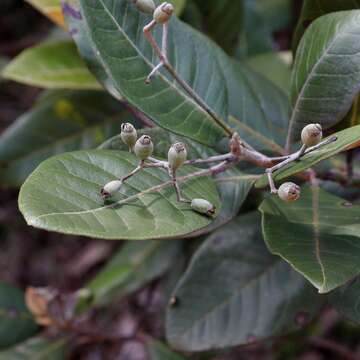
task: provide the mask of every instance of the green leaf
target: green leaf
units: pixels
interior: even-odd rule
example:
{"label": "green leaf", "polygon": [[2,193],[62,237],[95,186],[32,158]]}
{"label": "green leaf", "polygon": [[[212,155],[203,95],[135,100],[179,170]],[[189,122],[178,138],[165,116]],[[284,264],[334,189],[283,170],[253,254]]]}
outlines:
{"label": "green leaf", "polygon": [[[145,85],[145,79],[158,60],[142,34],[142,28],[152,20],[149,16],[142,14],[127,0],[116,1],[112,0],[82,0],[80,11],[68,3],[66,14],[73,18],[73,30],[77,29],[76,23],[80,26],[86,26],[92,48],[117,89],[130,103],[146,114],[160,126],[174,132],[196,140],[202,143],[213,146],[226,136],[224,130],[214,123],[213,119],[189,97],[187,93],[178,86],[174,85],[173,81],[164,70],[153,81],[150,85]],[[226,120],[227,114],[227,94],[222,72],[217,59],[218,48],[204,36],[182,23],[175,16],[170,22],[169,45],[169,60],[178,73],[219,116]],[[156,41],[161,42],[161,29],[159,26],[155,32]]]}
{"label": "green leaf", "polygon": [[261,75],[255,72],[243,63],[233,61],[230,65],[224,69],[228,88],[229,100],[229,112],[231,115],[229,121],[229,125],[238,132],[241,138],[260,151],[265,150],[280,154],[283,152],[283,145],[285,141],[288,124],[289,101],[286,95],[269,81]]}
{"label": "green leaf", "polygon": [[186,4],[186,0],[170,0],[168,1],[174,5],[176,15],[178,15],[179,16],[183,11]]}
{"label": "green leaf", "polygon": [[315,0],[304,0],[302,9],[299,21],[296,28],[293,40],[293,48],[294,52],[295,52],[302,37],[305,31],[314,20],[321,16],[329,13],[360,8],[360,0]]}
{"label": "green leaf", "polygon": [[255,71],[261,74],[269,80],[278,87],[283,90],[286,95],[288,95],[290,91],[291,76],[291,72],[290,65],[285,59],[290,54],[291,58],[291,53],[286,52],[276,53],[271,52],[254,56],[247,59],[247,65]]}
{"label": "green leaf", "polygon": [[292,4],[292,0],[244,0],[244,9],[245,11],[243,25],[238,25],[242,27],[241,37],[238,45],[237,56],[242,58],[272,51],[276,49],[277,45],[274,39],[274,32],[278,31],[288,26],[291,20]]}
{"label": "green leaf", "polygon": [[0,135],[0,182],[7,185],[20,186],[35,168],[44,160],[53,155],[74,150],[91,148],[100,144],[107,138],[120,132],[120,121],[128,121],[133,122],[133,118],[118,102],[104,92],[88,91],[84,92],[62,91],[55,91],[48,94],[37,102],[36,106],[19,118],[7,129]]}
{"label": "green leaf", "polygon": [[264,201],[260,208],[263,215],[263,229],[266,242],[271,252],[280,256],[290,263],[294,268],[302,274],[322,293],[328,292],[342,285],[350,279],[360,273],[360,249],[359,245],[360,227],[360,206],[355,206],[340,198],[329,194],[319,188],[304,188],[301,197],[296,203],[285,203],[275,196],[270,197]]}
{"label": "green leaf", "polygon": [[176,353],[172,351],[166,346],[162,343],[158,341],[151,341],[147,343],[147,348],[150,358],[149,360],[186,360],[186,358],[181,355]]}
{"label": "green leaf", "polygon": [[181,252],[182,244],[178,241],[150,241],[131,242],[125,243],[121,249],[114,255],[110,261],[85,287],[92,294],[91,305],[103,305],[128,294],[136,291],[152,280],[164,274],[173,264]]}
{"label": "green leaf", "polygon": [[238,42],[242,29],[244,10],[243,0],[236,1],[228,0],[224,0],[220,1],[216,0],[207,0],[209,1],[196,0],[195,3],[197,4],[203,15],[204,21],[204,27],[209,35],[226,51],[231,54],[233,53]]}
{"label": "green leaf", "polygon": [[66,339],[50,340],[38,337],[34,337],[14,347],[1,352],[0,353],[0,360],[66,360]]}
{"label": "green leaf", "polygon": [[61,0],[24,0],[27,2],[37,9],[54,22],[58,25],[62,27],[65,27],[64,19],[63,14],[61,10]]}
{"label": "green leaf", "polygon": [[360,278],[358,277],[347,284],[334,291],[329,294],[329,298],[330,302],[340,314],[344,317],[357,324],[360,324],[360,311],[359,307],[360,285]]}
{"label": "green leaf", "polygon": [[120,100],[123,98],[120,92],[117,88],[113,80],[104,67],[101,61],[96,54],[96,50],[93,46],[88,34],[85,22],[79,20],[80,15],[76,10],[79,6],[79,0],[70,0],[74,4],[74,8],[69,3],[64,1],[62,4],[66,23],[70,33],[81,55],[90,71],[94,74],[98,81],[111,95]]}
{"label": "green leaf", "polygon": [[[358,147],[360,144],[360,125],[352,127],[332,135],[329,137],[337,138],[337,140],[326,145],[315,151],[311,152],[304,156],[298,161],[291,163],[275,173],[273,177],[275,181],[279,181],[297,173],[301,172],[324,160],[337,154],[343,151]],[[265,187],[268,183],[267,175],[263,175],[254,185],[258,188]]]}
{"label": "green leaf", "polygon": [[[187,204],[177,202],[175,192],[167,173],[161,169],[147,169],[132,178],[123,185],[116,202],[105,204],[100,195],[100,189],[108,182],[124,176],[133,170],[139,162],[134,155],[125,152],[106,150],[90,150],[69,153],[53,157],[42,163],[27,180],[22,187],[19,196],[19,207],[29,225],[48,230],[69,234],[74,234],[106,239],[126,239],[133,240],[180,237],[193,231],[203,228],[211,222],[209,218],[192,211]],[[219,198],[214,183],[208,178],[193,178],[181,184],[182,193],[185,198],[206,198],[220,210]],[[195,168],[187,166],[179,170],[179,178],[196,170]],[[131,196],[132,201],[126,199]],[[156,189],[161,185],[161,190]]]}
{"label": "green leaf", "polygon": [[260,217],[258,213],[251,213],[239,217],[230,224],[220,229],[207,239],[193,257],[187,270],[178,284],[174,292],[175,305],[168,307],[166,329],[168,341],[174,348],[189,351],[199,351],[247,344],[253,341],[283,334],[298,329],[300,324],[300,318],[309,321],[319,308],[322,300],[305,280],[279,258],[271,255],[264,246],[260,224]]}
{"label": "green leaf", "polygon": [[[245,174],[236,168],[233,168],[217,176],[214,180],[219,191],[222,205],[221,211],[213,222],[205,228],[196,232],[191,236],[200,235],[210,232],[226,223],[236,216],[247,197],[257,177]],[[186,144],[189,159],[207,158],[217,154],[213,149],[190,140],[181,138],[171,133],[160,128],[153,128],[138,131],[139,136],[146,133],[152,137],[154,144],[154,156],[161,158],[166,158],[170,145],[176,142],[182,142]],[[116,136],[101,145],[102,149],[121,150],[126,151],[127,147],[122,141],[120,136]]]}
{"label": "green leaf", "polygon": [[34,322],[32,316],[26,307],[23,292],[14,287],[4,283],[0,283],[0,348],[11,346],[19,342],[24,340],[34,334],[37,330],[37,326]]}
{"label": "green leaf", "polygon": [[350,108],[354,99],[360,88],[360,11],[355,10],[329,14],[322,17],[313,22],[306,32],[297,51],[292,79],[292,93],[293,111],[289,126],[288,142],[299,139],[302,128],[310,123],[320,123],[324,129],[330,128],[343,119]]}
{"label": "green leaf", "polygon": [[75,44],[71,41],[56,41],[58,42],[46,43],[31,48],[24,51],[5,67],[1,75],[7,79],[34,86],[50,89],[101,89],[101,86],[93,75],[89,71],[84,62],[80,57],[77,51]]}

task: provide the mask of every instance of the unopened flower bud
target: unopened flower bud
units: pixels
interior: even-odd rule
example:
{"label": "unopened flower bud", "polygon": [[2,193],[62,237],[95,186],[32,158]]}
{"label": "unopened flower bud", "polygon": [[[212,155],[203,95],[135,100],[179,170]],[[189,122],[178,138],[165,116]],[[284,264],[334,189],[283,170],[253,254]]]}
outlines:
{"label": "unopened flower bud", "polygon": [[153,151],[153,144],[150,136],[146,135],[142,135],[136,142],[134,148],[135,155],[141,160],[145,160],[152,155]]}
{"label": "unopened flower bud", "polygon": [[292,202],[298,200],[300,197],[301,190],[299,186],[294,183],[290,182],[287,182],[282,184],[278,190],[278,196],[284,201],[288,202]]}
{"label": "unopened flower bud", "polygon": [[305,126],[302,131],[301,136],[302,143],[308,147],[314,146],[318,144],[322,139],[323,134],[322,133],[322,128],[320,124],[310,124],[306,126]]}
{"label": "unopened flower bud", "polygon": [[121,131],[120,136],[122,141],[127,145],[128,145],[130,150],[133,148],[136,142],[137,138],[137,132],[133,125],[129,123],[125,123],[121,124]]}
{"label": "unopened flower bud", "polygon": [[168,152],[168,161],[170,166],[173,171],[175,171],[180,167],[181,167],[186,160],[187,156],[187,151],[185,145],[182,143],[178,142],[178,143],[173,144],[170,148]]}
{"label": "unopened flower bud", "polygon": [[170,20],[174,10],[174,6],[170,3],[164,2],[155,9],[153,17],[157,24],[163,24]]}
{"label": "unopened flower bud", "polygon": [[115,193],[119,191],[122,185],[122,181],[120,180],[115,180],[106,184],[101,190],[101,194],[104,199],[105,199],[115,194]]}
{"label": "unopened flower bud", "polygon": [[155,5],[153,1],[154,0],[132,0],[132,1],[139,11],[150,14],[154,14],[153,13],[155,9]]}
{"label": "unopened flower bud", "polygon": [[214,215],[216,210],[215,206],[208,201],[204,199],[193,199],[191,202],[191,208],[195,211],[199,213],[204,214],[208,216],[212,216]]}

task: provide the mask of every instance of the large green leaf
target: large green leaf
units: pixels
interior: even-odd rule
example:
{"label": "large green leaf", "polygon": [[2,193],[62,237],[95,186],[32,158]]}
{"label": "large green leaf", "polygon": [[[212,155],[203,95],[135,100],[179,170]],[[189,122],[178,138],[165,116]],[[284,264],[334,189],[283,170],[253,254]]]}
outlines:
{"label": "large green leaf", "polygon": [[229,100],[229,112],[231,115],[229,121],[230,126],[238,132],[241,138],[258,150],[266,150],[275,153],[282,153],[286,135],[286,131],[288,124],[289,100],[285,94],[268,80],[248,67],[246,64],[235,61],[232,61],[230,65],[224,68],[228,88]]}
{"label": "large green leaf", "polygon": [[[322,161],[339,153],[359,146],[360,144],[360,125],[358,125],[334,134],[330,136],[337,140],[326,145],[315,151],[311,152],[304,156],[298,161],[291,163],[275,173],[273,177],[277,182],[299,172],[303,171]],[[267,175],[263,175],[256,183],[256,187],[260,188],[266,186],[268,183]]]}
{"label": "large green leaf", "polygon": [[[147,169],[125,183],[120,191],[118,201],[105,205],[100,195],[100,189],[108,182],[124,176],[134,169],[139,162],[134,155],[120,151],[102,150],[90,150],[68,153],[50,158],[41,164],[22,186],[19,197],[19,207],[29,225],[48,230],[71,234],[76,234],[107,239],[147,239],[179,237],[204,227],[210,223],[210,219],[191,210],[187,204],[177,202],[176,195],[167,173],[160,169]],[[193,178],[181,184],[183,196],[188,199],[203,198],[208,200],[220,210],[218,194],[214,183],[208,178]],[[185,167],[179,170],[179,178],[196,170],[192,167]],[[132,196],[133,202],[125,199]],[[156,188],[161,185],[161,190]]]}
{"label": "large green leaf", "polygon": [[306,32],[297,51],[292,80],[292,93],[293,111],[289,126],[288,143],[299,138],[302,128],[310,123],[320,123],[325,129],[331,127],[343,119],[350,108],[354,98],[360,90],[360,11],[355,10],[329,14],[322,17],[313,22]]}
{"label": "large green leaf", "polygon": [[53,155],[68,151],[91,148],[100,144],[107,138],[114,135],[120,131],[120,121],[134,121],[131,116],[118,102],[104,92],[88,91],[84,92],[62,91],[55,91],[47,94],[44,98],[39,100],[37,105],[18,119],[0,135],[0,182],[7,185],[20,186],[31,172],[44,160]]}
{"label": "large green leaf", "polygon": [[329,298],[330,302],[340,314],[355,323],[360,325],[360,310],[359,306],[360,288],[360,278],[358,277],[347,284],[334,291],[329,294]]}
{"label": "large green leaf", "polygon": [[295,52],[300,41],[305,31],[314,20],[323,15],[333,12],[355,9],[360,9],[360,0],[315,0],[304,0],[302,9],[299,21],[296,28],[293,40],[293,48]]}
{"label": "large green leaf", "polygon": [[264,201],[260,208],[263,215],[263,229],[266,243],[272,252],[279,255],[287,261],[298,271],[302,274],[322,293],[328,292],[342,285],[350,279],[360,273],[360,206],[352,205],[343,199],[329,194],[318,188],[304,188],[301,197],[296,203],[285,203],[275,196],[270,197]]}
{"label": "large green leaf", "polygon": [[260,217],[258,213],[242,215],[233,222],[218,230],[201,246],[194,256],[187,270],[174,291],[175,304],[168,308],[166,329],[168,340],[174,348],[191,351],[200,351],[244,344],[272,336],[280,335],[299,328],[300,317],[310,320],[313,314],[318,310],[322,300],[305,280],[280,259],[271,255],[264,245],[260,225]]}
{"label": "large green leaf", "polygon": [[[214,180],[219,191],[222,204],[221,210],[216,219],[209,225],[205,228],[191,235],[194,236],[210,232],[229,221],[237,215],[256,179],[255,176],[245,174],[236,168],[233,168],[217,176]],[[217,154],[213,149],[188,139],[184,139],[160,128],[153,128],[138,131],[139,136],[142,134],[148,134],[152,137],[154,144],[154,156],[161,158],[166,158],[168,150],[171,144],[180,141],[186,143],[189,159],[207,158]],[[120,150],[124,151],[128,149],[119,136],[115,136],[100,146],[104,149]]]}
{"label": "large green leaf", "polygon": [[56,41],[58,42],[45,43],[23,51],[22,53],[6,66],[1,75],[8,79],[34,86],[51,89],[101,89],[101,86],[94,76],[89,71],[84,62],[80,57],[77,51],[75,44],[71,41]]}
{"label": "large green leaf", "polygon": [[[66,13],[73,18],[73,31],[77,30],[77,22],[81,27],[85,24],[88,31],[89,39],[98,59],[114,83],[117,90],[131,103],[145,113],[161,126],[174,132],[197,140],[205,144],[214,145],[226,135],[223,129],[215,124],[210,116],[191,99],[187,93],[175,84],[165,71],[155,78],[151,85],[146,85],[145,80],[152,67],[158,60],[142,34],[142,28],[151,20],[149,16],[142,14],[127,0],[116,1],[112,0],[95,1],[91,0],[81,0],[81,12],[68,3]],[[219,116],[226,120],[227,114],[227,94],[223,76],[217,58],[218,48],[205,37],[179,21],[175,16],[170,23],[169,46],[169,60],[180,75]],[[161,27],[155,31],[156,41],[161,42]]]}
{"label": "large green leaf", "polygon": [[164,274],[172,265],[181,252],[181,242],[177,241],[150,241],[130,242],[126,243],[114,256],[106,266],[84,287],[90,291],[91,295],[91,303],[86,305],[103,305],[137,290],[150,281]]}
{"label": "large green leaf", "polygon": [[43,338],[38,337],[34,337],[14,347],[1,352],[0,353],[0,360],[66,360],[66,339],[50,340]]}
{"label": "large green leaf", "polygon": [[0,348],[2,348],[10,346],[24,340],[36,332],[37,326],[33,320],[32,316],[26,307],[23,293],[18,289],[4,283],[0,283]]}
{"label": "large green leaf", "polygon": [[181,355],[176,353],[172,351],[166,346],[162,343],[161,342],[152,340],[147,343],[147,348],[150,358],[150,360],[186,360],[186,358]]}

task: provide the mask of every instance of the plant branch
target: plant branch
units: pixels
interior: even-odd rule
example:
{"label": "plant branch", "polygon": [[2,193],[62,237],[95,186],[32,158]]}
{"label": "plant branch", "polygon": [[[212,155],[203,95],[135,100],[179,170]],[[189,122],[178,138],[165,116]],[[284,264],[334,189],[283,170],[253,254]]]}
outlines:
{"label": "plant branch", "polygon": [[224,130],[230,138],[234,133],[233,129],[230,128],[206,103],[179,75],[170,63],[167,58],[166,50],[167,51],[168,24],[166,22],[163,26],[163,40],[162,49],[157,45],[156,41],[151,32],[157,24],[155,20],[152,20],[149,24],[144,27],[143,30],[145,36],[148,41],[159,58],[161,62],[156,66],[155,66],[149,76],[147,77],[146,81],[148,84],[151,80],[151,78],[157,71],[161,66],[164,66],[174,79],[191,97],[209,116],[213,119],[216,124]]}

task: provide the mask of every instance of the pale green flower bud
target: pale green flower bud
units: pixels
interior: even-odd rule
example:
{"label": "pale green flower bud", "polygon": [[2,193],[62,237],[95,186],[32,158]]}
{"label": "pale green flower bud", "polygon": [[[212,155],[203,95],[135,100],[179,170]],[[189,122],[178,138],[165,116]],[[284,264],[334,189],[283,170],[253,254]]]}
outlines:
{"label": "pale green flower bud", "polygon": [[294,183],[290,182],[287,182],[282,184],[278,190],[278,195],[283,201],[290,202],[296,201],[300,198],[301,190],[299,186]]}
{"label": "pale green flower bud", "polygon": [[153,17],[157,24],[163,24],[170,20],[171,17],[174,11],[174,6],[170,3],[164,2],[155,9]]}
{"label": "pale green flower bud", "polygon": [[150,14],[154,14],[153,13],[156,7],[154,1],[152,0],[132,0],[132,1],[139,11]]}
{"label": "pale green flower bud", "polygon": [[318,144],[322,139],[323,134],[322,133],[322,128],[320,124],[310,124],[306,126],[305,126],[302,131],[301,136],[302,143],[308,147],[314,146]]}
{"label": "pale green flower bud", "polygon": [[110,197],[120,190],[120,189],[122,185],[122,181],[120,180],[115,180],[108,183],[101,189],[101,193],[102,197],[106,199],[106,198]]}
{"label": "pale green flower bud", "polygon": [[130,150],[133,148],[136,142],[137,138],[137,132],[133,125],[129,123],[125,123],[121,124],[121,131],[120,136],[122,141],[127,145],[128,145]]}
{"label": "pale green flower bud", "polygon": [[208,201],[204,199],[193,199],[191,202],[191,208],[195,211],[199,213],[204,214],[208,216],[213,216],[215,213],[216,209],[213,204],[212,204]]}
{"label": "pale green flower bud", "polygon": [[179,142],[180,143],[176,143],[171,146],[168,152],[168,161],[170,166],[173,171],[175,171],[180,167],[181,167],[186,160],[187,156],[187,152],[186,148],[184,144]]}
{"label": "pale green flower bud", "polygon": [[150,136],[146,135],[142,135],[136,142],[134,148],[135,155],[141,160],[145,160],[152,155],[153,151],[153,144]]}

